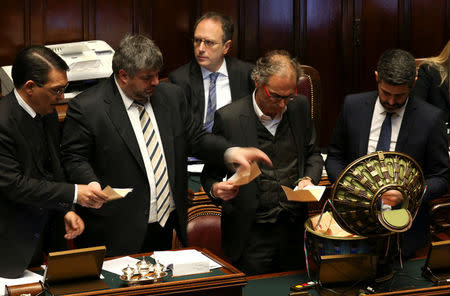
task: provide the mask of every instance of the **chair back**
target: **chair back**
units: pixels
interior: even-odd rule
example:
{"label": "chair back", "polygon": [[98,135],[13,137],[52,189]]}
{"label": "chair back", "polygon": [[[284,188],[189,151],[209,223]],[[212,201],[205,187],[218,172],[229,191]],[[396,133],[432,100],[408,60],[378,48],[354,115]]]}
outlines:
{"label": "chair back", "polygon": [[322,100],[320,76],[318,71],[314,68],[310,66],[306,65],[300,65],[303,71],[303,75],[301,76],[297,85],[297,92],[302,95],[308,98],[310,104],[311,112],[311,117],[315,122],[319,122],[321,117],[321,112],[320,108]]}
{"label": "chair back", "polygon": [[222,210],[221,207],[211,204],[199,204],[188,209],[188,222],[187,226],[188,246],[191,247],[197,247],[209,249],[214,254],[221,258],[226,259],[222,248],[221,217]]}

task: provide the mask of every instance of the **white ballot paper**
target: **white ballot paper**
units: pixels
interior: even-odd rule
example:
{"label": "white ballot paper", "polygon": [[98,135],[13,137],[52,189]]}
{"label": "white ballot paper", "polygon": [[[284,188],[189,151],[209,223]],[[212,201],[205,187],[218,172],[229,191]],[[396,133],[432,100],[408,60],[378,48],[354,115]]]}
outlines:
{"label": "white ballot paper", "polygon": [[24,274],[19,278],[12,279],[6,278],[1,278],[0,276],[0,296],[6,295],[6,286],[19,285],[33,283],[38,282],[43,280],[43,276],[40,275],[35,273],[28,270],[25,270]]}
{"label": "white ballot paper", "polygon": [[136,268],[136,263],[139,262],[139,259],[133,258],[129,256],[124,256],[126,257],[122,257],[115,259],[107,260],[103,262],[102,270],[105,270],[119,275],[123,275],[123,271],[122,270],[128,266],[128,265],[133,268]]}
{"label": "white ballot paper", "polygon": [[294,188],[294,190],[288,187],[281,185],[283,186],[281,186],[284,191],[286,195],[288,200],[292,201],[305,202],[317,202],[321,199],[326,188],[326,186],[318,186],[310,185],[306,186],[302,189]]}
{"label": "white ballot paper", "polygon": [[108,185],[102,190],[108,197],[108,201],[119,199],[124,197],[130,192],[134,190],[131,188],[113,188]]}
{"label": "white ballot paper", "polygon": [[200,252],[196,250],[180,250],[176,251],[154,251],[153,258],[158,261],[163,265],[171,269],[172,269],[172,276],[181,276],[185,275],[201,273],[205,273],[210,271],[210,269],[219,268],[223,266],[206,256]]}
{"label": "white ballot paper", "polygon": [[251,167],[250,171],[246,170],[243,170],[241,165],[236,171],[234,175],[229,178],[229,181],[232,181],[234,185],[241,186],[249,183],[254,179],[261,174],[261,172],[256,162],[253,162],[251,166]]}

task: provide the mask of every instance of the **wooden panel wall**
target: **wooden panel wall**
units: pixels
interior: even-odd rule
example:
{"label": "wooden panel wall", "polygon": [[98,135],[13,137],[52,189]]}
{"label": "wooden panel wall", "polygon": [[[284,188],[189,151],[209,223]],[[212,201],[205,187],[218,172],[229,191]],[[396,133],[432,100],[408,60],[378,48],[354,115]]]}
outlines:
{"label": "wooden panel wall", "polygon": [[0,3],[0,65],[11,64],[17,51],[29,44],[47,44],[97,39],[104,40],[114,48],[125,33],[142,33],[151,37],[161,48],[166,62],[160,76],[165,77],[170,71],[192,59],[192,48],[191,41],[195,19],[206,11],[215,10],[229,15],[236,25],[231,54],[242,59],[253,62],[268,50],[285,48],[300,59],[301,63],[313,66],[320,71],[323,91],[322,119],[320,123],[320,145],[326,147],[345,94],[374,89],[376,86],[373,75],[378,57],[382,51],[396,46],[410,51],[417,57],[436,55],[450,38],[450,0],[250,0],[213,1],[209,0],[161,0],[157,1],[139,0],[5,0]]}

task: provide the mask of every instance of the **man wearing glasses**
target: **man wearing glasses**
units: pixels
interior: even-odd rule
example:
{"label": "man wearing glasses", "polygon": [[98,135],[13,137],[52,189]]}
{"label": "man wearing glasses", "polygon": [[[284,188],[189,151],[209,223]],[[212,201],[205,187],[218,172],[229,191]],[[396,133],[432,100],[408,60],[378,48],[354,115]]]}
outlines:
{"label": "man wearing glasses", "polygon": [[252,68],[252,65],[231,57],[224,57],[230,50],[234,28],[231,20],[227,17],[218,13],[212,12],[208,12],[198,19],[194,27],[194,35],[193,42],[195,59],[179,68],[169,74],[169,81],[180,86],[184,91],[191,108],[192,112],[197,120],[204,123],[206,130],[210,132],[213,124],[214,114],[215,110],[249,94],[253,91],[254,85],[250,76]]}
{"label": "man wearing glasses", "polygon": [[[77,203],[85,207],[100,208],[107,198],[101,191],[86,185],[76,185],[64,183],[64,174],[59,158],[59,125],[54,106],[64,98],[64,90],[68,82],[66,72],[68,68],[67,64],[51,50],[43,46],[32,46],[21,51],[17,56],[12,67],[12,76],[15,88],[12,92],[0,100],[0,252],[1,256],[0,277],[12,278],[21,276],[26,268],[42,264],[43,250],[54,251],[61,247],[59,241],[63,236],[67,239],[72,239],[84,231],[84,223],[78,215],[71,210],[73,204]],[[66,234],[60,233],[57,225],[65,223]],[[58,240],[58,246],[54,245],[54,239]]]}
{"label": "man wearing glasses", "polygon": [[224,107],[216,112],[213,133],[224,136],[227,140],[240,146],[256,146],[272,158],[273,168],[260,163],[262,174],[249,184],[239,187],[228,181],[222,181],[225,175],[230,175],[225,166],[206,165],[202,174],[202,185],[214,202],[222,204],[223,208],[222,221],[223,238],[222,243],[225,253],[235,265],[247,274],[267,273],[299,268],[303,266],[304,260],[302,249],[303,245],[303,225],[307,215],[307,207],[303,204],[288,201],[280,185],[292,187],[297,185],[301,188],[319,181],[324,161],[315,145],[315,131],[310,115],[310,109],[307,98],[296,94],[296,85],[301,73],[300,64],[285,51],[273,51],[258,60],[252,74],[256,87],[253,94]]}

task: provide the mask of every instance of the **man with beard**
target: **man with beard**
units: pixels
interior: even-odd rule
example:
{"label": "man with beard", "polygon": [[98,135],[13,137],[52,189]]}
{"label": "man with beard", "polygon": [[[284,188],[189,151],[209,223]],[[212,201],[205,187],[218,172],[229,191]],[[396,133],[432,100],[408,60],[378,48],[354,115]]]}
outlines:
{"label": "man with beard", "polygon": [[[328,150],[326,168],[330,181],[334,182],[345,167],[357,158],[376,151],[396,151],[405,153],[414,158],[422,168],[426,180],[427,190],[418,213],[410,230],[404,233],[402,244],[402,254],[406,257],[412,256],[417,249],[424,247],[429,240],[429,219],[427,215],[427,200],[434,198],[438,198],[447,191],[448,156],[444,118],[442,112],[433,106],[409,94],[417,79],[415,61],[413,56],[408,52],[398,49],[393,49],[385,52],[380,57],[375,75],[378,86],[378,91],[349,95],[346,98],[337,122]],[[396,206],[402,203],[402,196],[400,192],[395,190],[389,190],[382,197],[382,202],[388,206]]]}
{"label": "man with beard", "polygon": [[78,248],[106,244],[108,256],[113,256],[167,249],[171,247],[173,229],[176,228],[182,244],[186,244],[187,205],[187,173],[186,166],[188,154],[213,163],[223,162],[240,164],[249,169],[251,160],[270,161],[264,153],[254,148],[233,148],[223,139],[205,132],[200,122],[194,120],[188,108],[182,89],[170,83],[159,83],[158,74],[163,64],[162,53],[153,41],[143,35],[127,35],[121,41],[115,52],[112,63],[113,73],[110,78],[86,91],[70,101],[63,132],[62,149],[63,164],[70,180],[82,180],[99,188],[108,185],[114,188],[134,188],[125,198],[107,203],[102,209],[91,211],[81,208],[77,211],[86,223],[86,231],[76,241]]}

